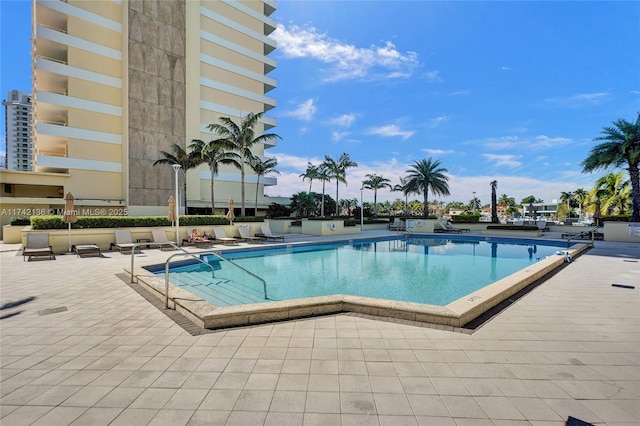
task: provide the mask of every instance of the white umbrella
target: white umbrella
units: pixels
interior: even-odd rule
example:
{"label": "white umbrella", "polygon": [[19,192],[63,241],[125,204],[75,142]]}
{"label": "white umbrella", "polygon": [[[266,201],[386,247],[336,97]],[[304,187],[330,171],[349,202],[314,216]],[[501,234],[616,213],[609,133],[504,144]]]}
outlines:
{"label": "white umbrella", "polygon": [[229,199],[228,206],[229,209],[226,215],[226,217],[230,222],[232,225],[235,218],[234,211],[234,203],[233,199]]}
{"label": "white umbrella", "polygon": [[69,253],[72,251],[71,232],[71,224],[76,222],[77,218],[76,211],[74,207],[74,199],[73,195],[69,192],[65,196],[65,207],[63,213],[62,221],[68,224]]}

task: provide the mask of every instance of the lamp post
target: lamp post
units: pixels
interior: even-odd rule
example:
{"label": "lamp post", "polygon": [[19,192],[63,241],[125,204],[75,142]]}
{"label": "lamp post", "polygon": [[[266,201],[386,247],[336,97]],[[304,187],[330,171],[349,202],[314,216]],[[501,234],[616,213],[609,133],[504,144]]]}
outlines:
{"label": "lamp post", "polygon": [[176,199],[175,208],[175,214],[176,222],[175,220],[176,234],[176,244],[180,244],[179,235],[179,206],[180,202],[178,184],[178,173],[182,166],[178,164],[173,164],[172,166],[174,170],[175,174],[175,201]]}
{"label": "lamp post", "polygon": [[363,223],[364,225],[363,218],[363,207],[364,209],[363,202],[363,187],[361,187],[360,190],[361,195],[360,199],[361,203],[360,216],[360,224],[361,232],[363,232]]}

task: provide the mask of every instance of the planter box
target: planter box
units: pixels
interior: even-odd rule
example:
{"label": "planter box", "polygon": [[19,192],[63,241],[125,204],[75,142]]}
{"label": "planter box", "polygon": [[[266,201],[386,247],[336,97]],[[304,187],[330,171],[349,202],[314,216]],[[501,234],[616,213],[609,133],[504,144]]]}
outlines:
{"label": "planter box", "polygon": [[26,228],[30,229],[30,225],[21,225],[17,226],[7,225],[2,226],[3,232],[2,238],[4,243],[10,244],[14,244],[21,243],[22,239],[22,231]]}
{"label": "planter box", "polygon": [[310,235],[339,235],[360,233],[360,227],[344,227],[344,221],[340,218],[335,220],[308,220],[302,221],[302,233]]}

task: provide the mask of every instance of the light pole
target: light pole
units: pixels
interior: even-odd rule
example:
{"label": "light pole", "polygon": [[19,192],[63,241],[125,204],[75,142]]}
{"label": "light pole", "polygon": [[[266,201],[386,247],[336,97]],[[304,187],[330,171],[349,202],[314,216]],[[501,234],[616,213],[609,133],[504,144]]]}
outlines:
{"label": "light pole", "polygon": [[180,202],[178,184],[178,173],[182,166],[178,164],[173,164],[172,166],[174,170],[175,174],[175,201],[176,199],[175,208],[175,212],[176,242],[177,246],[180,244],[179,235],[179,211],[180,213],[179,206]]}
{"label": "light pole", "polygon": [[363,207],[364,209],[363,202],[363,187],[361,187],[360,190],[361,195],[360,200],[361,204],[360,215],[360,224],[361,232],[363,232],[363,223],[364,225],[363,218]]}

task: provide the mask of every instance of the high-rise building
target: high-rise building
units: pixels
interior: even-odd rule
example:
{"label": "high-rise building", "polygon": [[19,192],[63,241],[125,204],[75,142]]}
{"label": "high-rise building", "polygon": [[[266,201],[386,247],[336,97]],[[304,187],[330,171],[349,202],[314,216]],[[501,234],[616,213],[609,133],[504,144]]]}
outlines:
{"label": "high-rise building", "polygon": [[27,171],[32,170],[33,159],[32,140],[32,110],[31,95],[22,92],[18,90],[10,90],[6,99],[2,103],[5,107],[5,138],[6,144],[5,164],[5,169]]}
{"label": "high-rise building", "polygon": [[[33,74],[34,172],[29,177],[3,172],[2,182],[11,184],[12,193],[2,192],[2,201],[20,205],[27,196],[29,204],[52,208],[63,203],[63,194],[71,191],[78,206],[99,207],[116,213],[119,207],[133,215],[166,213],[168,197],[174,193],[175,171],[168,165],[153,165],[166,152],[175,154],[174,146],[186,150],[193,139],[209,141],[215,138],[206,128],[208,124],[219,122],[219,117],[229,117],[238,123],[248,113],[265,113],[255,129],[256,134],[271,133],[277,122],[267,113],[276,106],[276,100],[267,95],[277,84],[268,74],[276,68],[276,61],[268,56],[277,46],[269,34],[277,28],[270,16],[275,10],[275,0],[155,0],[131,1],[35,0],[33,4]],[[188,208],[211,212],[210,173],[206,164],[186,172],[179,171],[181,208],[185,178]],[[240,171],[224,165],[214,180],[216,213],[223,213],[230,197],[240,207]],[[273,201],[284,202],[264,196],[264,186],[277,184],[276,178],[258,178],[247,168],[245,201],[248,215],[254,212],[256,188],[259,194],[258,209],[263,210]],[[254,155],[263,156],[275,143],[253,147]]]}

